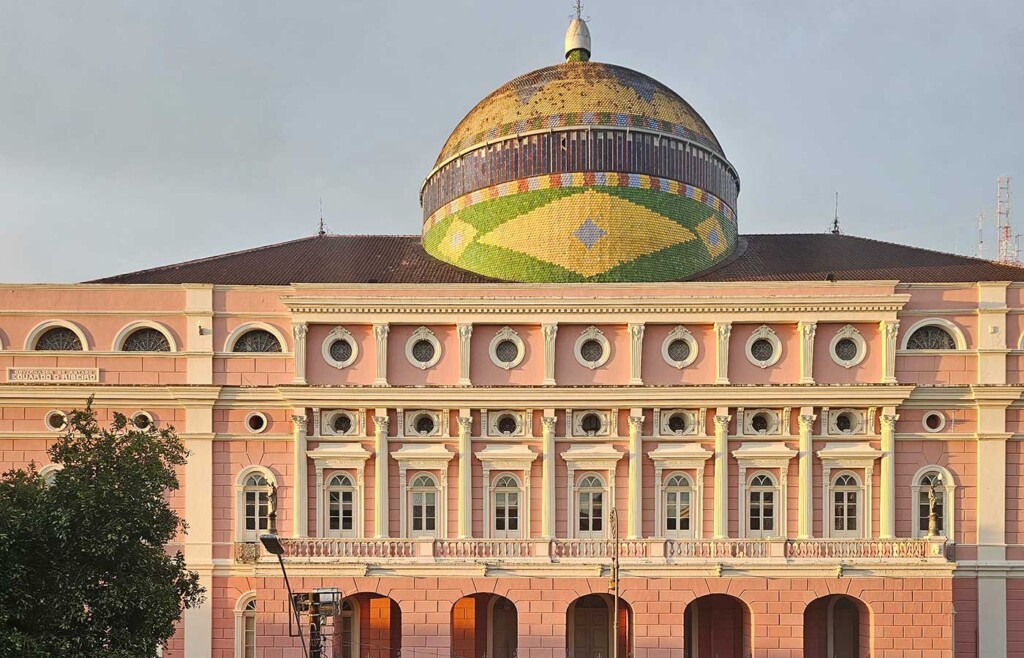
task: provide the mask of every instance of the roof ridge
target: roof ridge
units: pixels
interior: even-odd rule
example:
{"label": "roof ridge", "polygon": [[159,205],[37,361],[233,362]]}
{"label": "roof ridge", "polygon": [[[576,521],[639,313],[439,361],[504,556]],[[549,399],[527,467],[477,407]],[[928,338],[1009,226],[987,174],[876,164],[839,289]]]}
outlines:
{"label": "roof ridge", "polygon": [[[840,234],[836,237],[853,239],[920,251],[969,260],[982,264],[1011,267],[1019,267],[1014,265],[975,256],[965,255],[930,248],[907,244],[900,242],[890,241],[850,234]],[[778,233],[752,233],[740,234],[744,237],[771,236],[817,236],[821,235],[828,236],[833,234],[827,232],[823,233],[805,232],[782,232]]]}

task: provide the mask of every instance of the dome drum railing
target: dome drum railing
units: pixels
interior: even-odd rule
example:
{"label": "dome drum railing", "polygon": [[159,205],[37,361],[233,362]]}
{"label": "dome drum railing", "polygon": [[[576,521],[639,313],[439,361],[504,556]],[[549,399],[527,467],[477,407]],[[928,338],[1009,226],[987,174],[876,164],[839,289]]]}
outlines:
{"label": "dome drum railing", "polygon": [[730,163],[717,153],[692,141],[659,131],[601,125],[597,126],[567,126],[520,133],[462,151],[431,172],[420,191],[425,220],[446,204],[462,196],[491,186],[536,176],[566,173],[614,172],[655,176],[691,185],[717,197],[734,211],[739,190],[739,179]]}

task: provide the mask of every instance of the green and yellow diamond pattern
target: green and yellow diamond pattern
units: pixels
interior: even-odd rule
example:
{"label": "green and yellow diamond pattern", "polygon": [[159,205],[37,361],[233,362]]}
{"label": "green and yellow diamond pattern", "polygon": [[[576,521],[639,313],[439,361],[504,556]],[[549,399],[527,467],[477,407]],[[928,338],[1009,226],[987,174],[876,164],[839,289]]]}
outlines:
{"label": "green and yellow diamond pattern", "polygon": [[504,280],[528,282],[661,281],[685,279],[731,255],[736,243],[735,225],[702,201],[656,190],[625,187],[585,186],[527,191],[484,201],[466,207],[428,226],[423,241],[426,251],[436,258],[481,275]]}

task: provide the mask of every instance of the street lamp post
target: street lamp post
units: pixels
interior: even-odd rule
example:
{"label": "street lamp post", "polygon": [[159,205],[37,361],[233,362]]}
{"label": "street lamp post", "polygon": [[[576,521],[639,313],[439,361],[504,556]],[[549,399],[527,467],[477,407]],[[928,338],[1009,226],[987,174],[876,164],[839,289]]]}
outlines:
{"label": "street lamp post", "polygon": [[[276,484],[272,483],[269,498],[269,532],[264,534],[260,535],[260,541],[268,553],[276,556],[280,565],[288,594],[288,604],[293,614],[296,625],[296,631],[298,635],[304,658],[310,658],[302,631],[301,619],[290,584],[283,559],[284,548],[277,533],[276,521],[277,513],[277,489]],[[289,636],[293,636],[291,630],[291,618],[289,618]]]}
{"label": "street lamp post", "polygon": [[609,517],[612,540],[612,556],[610,589],[612,589],[614,598],[613,605],[613,625],[612,658],[618,658],[619,630],[619,533],[616,508],[612,507],[609,512]]}

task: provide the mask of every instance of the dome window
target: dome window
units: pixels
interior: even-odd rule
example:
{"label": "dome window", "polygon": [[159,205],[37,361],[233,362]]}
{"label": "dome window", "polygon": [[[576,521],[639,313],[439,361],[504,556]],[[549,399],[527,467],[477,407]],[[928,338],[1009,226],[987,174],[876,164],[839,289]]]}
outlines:
{"label": "dome window", "polygon": [[322,356],[328,364],[338,369],[343,369],[353,364],[358,354],[358,348],[357,343],[351,333],[343,327],[335,327],[326,336],[322,345]]}

